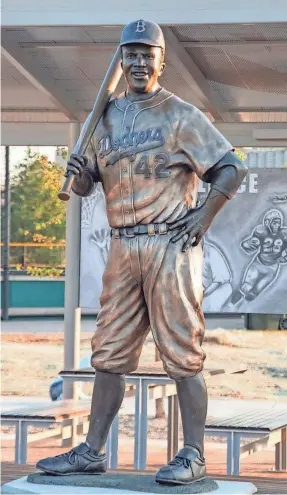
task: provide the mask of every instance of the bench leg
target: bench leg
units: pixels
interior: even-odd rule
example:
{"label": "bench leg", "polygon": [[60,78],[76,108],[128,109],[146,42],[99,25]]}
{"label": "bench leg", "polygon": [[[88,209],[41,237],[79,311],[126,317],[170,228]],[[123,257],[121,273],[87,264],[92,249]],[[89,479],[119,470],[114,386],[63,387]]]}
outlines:
{"label": "bench leg", "polygon": [[83,435],[87,435],[88,433],[90,420],[90,416],[85,420],[83,421],[82,432]]}
{"label": "bench leg", "polygon": [[227,475],[232,475],[233,471],[233,443],[234,439],[233,432],[229,432],[226,434],[227,438]]}
{"label": "bench leg", "polygon": [[280,461],[281,456],[280,454],[281,446],[280,442],[275,444],[275,471],[280,471]]}
{"label": "bench leg", "polygon": [[279,443],[275,444],[275,470],[278,471],[284,470],[285,472],[287,469],[287,428],[283,428],[281,431],[281,440]]}
{"label": "bench leg", "polygon": [[176,454],[178,450],[179,416],[178,400],[177,395],[173,395],[168,397],[168,441],[167,458],[167,462],[170,462]]}
{"label": "bench leg", "polygon": [[26,464],[27,462],[27,441],[28,425],[27,423],[23,421],[19,421],[16,425],[16,430],[15,451],[15,463],[18,464]]}
{"label": "bench leg", "polygon": [[282,459],[281,464],[281,469],[286,471],[287,469],[287,428],[285,428],[281,430],[281,455]]}
{"label": "bench leg", "polygon": [[[78,436],[77,433],[78,422],[78,418],[74,418],[72,419],[63,421],[62,428],[62,447],[73,447],[77,445]],[[71,432],[69,433],[67,435],[67,432]]]}
{"label": "bench leg", "polygon": [[234,433],[233,444],[233,470],[232,474],[238,476],[240,475],[240,440],[241,438],[240,433],[236,432]]}

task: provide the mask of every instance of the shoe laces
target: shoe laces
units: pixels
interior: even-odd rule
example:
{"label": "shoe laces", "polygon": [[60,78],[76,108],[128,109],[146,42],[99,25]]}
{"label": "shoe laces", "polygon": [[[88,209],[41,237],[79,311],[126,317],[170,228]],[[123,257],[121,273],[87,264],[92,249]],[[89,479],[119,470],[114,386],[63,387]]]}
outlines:
{"label": "shoe laces", "polygon": [[188,459],[183,457],[177,456],[173,459],[173,460],[169,462],[169,465],[172,466],[182,467],[187,468],[191,468],[191,461]]}
{"label": "shoe laces", "polygon": [[66,458],[66,459],[70,464],[74,464],[76,459],[76,455],[77,455],[73,449],[71,451],[57,455],[56,454],[55,458],[62,458],[62,459]]}

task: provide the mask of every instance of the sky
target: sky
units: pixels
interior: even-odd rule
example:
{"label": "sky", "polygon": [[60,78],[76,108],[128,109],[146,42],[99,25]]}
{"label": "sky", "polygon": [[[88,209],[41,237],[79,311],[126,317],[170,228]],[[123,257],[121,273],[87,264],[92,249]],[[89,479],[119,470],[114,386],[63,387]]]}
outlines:
{"label": "sky", "polygon": [[[25,157],[25,151],[27,148],[27,146],[10,146],[10,174],[13,175],[15,168]],[[63,164],[63,162],[56,154],[57,147],[53,146],[31,146],[31,150],[34,152],[38,152],[43,155],[47,156],[49,161],[55,161],[59,162]],[[5,146],[1,146],[1,187],[4,183],[5,179]]]}

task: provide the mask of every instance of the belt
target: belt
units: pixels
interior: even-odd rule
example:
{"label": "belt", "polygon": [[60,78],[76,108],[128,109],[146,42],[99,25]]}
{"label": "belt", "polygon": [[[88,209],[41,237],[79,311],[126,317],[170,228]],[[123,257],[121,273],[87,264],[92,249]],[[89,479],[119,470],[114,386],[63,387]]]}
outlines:
{"label": "belt", "polygon": [[162,235],[166,234],[169,230],[168,226],[165,222],[160,224],[139,224],[131,227],[111,228],[111,235],[116,238],[125,237],[134,237],[137,235],[142,235],[146,234],[150,236],[153,236],[157,234]]}

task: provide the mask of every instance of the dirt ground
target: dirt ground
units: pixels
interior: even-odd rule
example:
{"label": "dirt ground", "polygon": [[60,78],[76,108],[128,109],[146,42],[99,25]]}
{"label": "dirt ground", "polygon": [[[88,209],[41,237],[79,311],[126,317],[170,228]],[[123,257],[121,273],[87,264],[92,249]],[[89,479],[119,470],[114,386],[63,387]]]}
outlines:
{"label": "dirt ground", "polygon": [[[206,332],[204,344],[204,349],[207,355],[206,368],[220,368],[237,365],[246,365],[248,371],[242,375],[221,375],[214,377],[207,385],[210,398],[217,398],[261,399],[287,401],[287,332],[279,331],[252,331],[234,330],[230,331],[218,329]],[[63,334],[22,334],[6,334],[1,335],[2,347],[1,365],[2,373],[2,395],[30,396],[47,397],[50,383],[63,368]],[[139,365],[148,366],[154,362],[155,350],[151,335],[146,340]],[[81,358],[90,354],[90,343],[92,334],[84,333],[81,340]],[[85,391],[89,392],[90,385],[86,384]]]}

